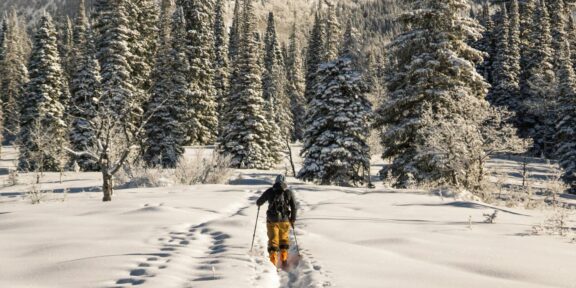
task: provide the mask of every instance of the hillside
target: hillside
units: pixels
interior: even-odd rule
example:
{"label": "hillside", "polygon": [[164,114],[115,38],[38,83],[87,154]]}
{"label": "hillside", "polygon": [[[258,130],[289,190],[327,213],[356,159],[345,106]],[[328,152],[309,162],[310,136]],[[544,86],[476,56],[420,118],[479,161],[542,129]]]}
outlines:
{"label": "hillside", "polygon": [[[261,31],[265,29],[267,14],[271,11],[275,13],[278,34],[281,40],[286,40],[288,36],[293,23],[296,22],[298,29],[298,35],[302,39],[307,35],[315,12],[318,5],[319,0],[258,0],[255,5]],[[338,0],[338,5],[345,8],[340,9],[340,14],[342,24],[352,17],[357,28],[370,31],[367,36],[371,38],[387,34],[395,15],[399,13],[399,0]],[[11,9],[15,9],[32,25],[44,11],[48,11],[58,18],[64,15],[74,16],[80,0],[2,0],[0,4],[0,16]],[[234,0],[228,0],[227,12],[229,21],[234,7]],[[97,0],[86,0],[86,4],[89,8]],[[360,7],[360,3],[365,4],[365,7]]]}
{"label": "hillside", "polygon": [[[318,0],[262,0],[256,2],[256,9],[263,29],[266,19],[267,13],[272,10],[277,16],[279,34],[283,35],[287,34],[295,16],[299,25],[306,24],[312,13],[312,7],[318,3]],[[79,0],[4,0],[0,2],[0,15],[11,9],[17,9],[28,21],[32,23],[45,11],[49,11],[53,14],[60,16],[65,15],[73,16],[78,6]],[[230,14],[234,7],[234,0],[229,0],[227,10]],[[87,7],[90,7],[96,0],[86,0]],[[345,0],[352,3],[357,1]]]}

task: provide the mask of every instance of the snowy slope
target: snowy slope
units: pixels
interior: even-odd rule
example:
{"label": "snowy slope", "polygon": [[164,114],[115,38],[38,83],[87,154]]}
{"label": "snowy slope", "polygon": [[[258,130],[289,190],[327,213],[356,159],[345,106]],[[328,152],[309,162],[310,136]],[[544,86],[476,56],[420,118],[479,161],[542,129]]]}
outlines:
{"label": "snowy slope", "polygon": [[[20,193],[28,190],[32,179],[21,174],[21,184],[2,188],[0,195],[0,287],[153,287],[490,287],[575,287],[576,277],[573,271],[576,248],[568,239],[545,236],[530,236],[531,226],[542,222],[548,211],[493,207],[481,203],[435,196],[424,191],[387,189],[377,182],[378,189],[325,187],[302,183],[289,177],[290,185],[295,192],[300,210],[296,231],[303,257],[299,267],[290,273],[277,272],[266,259],[265,213],[260,212],[254,252],[248,253],[257,211],[254,201],[274,177],[274,172],[267,171],[239,170],[228,185],[207,185],[117,190],[112,203],[100,203],[101,193],[91,189],[99,184],[98,173],[67,173],[60,185],[58,175],[48,174],[43,180],[42,189],[72,188],[68,194],[53,193],[40,205],[32,205]],[[500,210],[496,224],[484,224],[482,213],[490,213],[495,209]],[[8,176],[1,176],[2,183]]]}
{"label": "snowy slope", "polygon": [[[260,0],[254,2],[260,30],[265,31],[267,15],[270,11],[274,12],[277,23],[277,30],[280,40],[287,40],[293,23],[296,22],[299,31],[298,35],[303,39],[306,34],[311,22],[315,9],[318,5],[319,0]],[[43,11],[48,11],[58,16],[63,15],[69,15],[73,17],[76,13],[79,4],[79,0],[0,0],[0,15],[11,9],[17,9],[32,25],[42,15]],[[228,0],[226,9],[228,21],[230,21],[234,7],[235,0]],[[357,2],[371,1],[375,0],[340,0],[337,2],[354,6]],[[95,0],[85,0],[89,10]]]}
{"label": "snowy slope", "polygon": [[[291,26],[295,15],[299,25],[306,23],[312,13],[312,9],[318,2],[318,0],[264,0],[260,1],[255,1],[255,8],[261,25],[264,30],[266,17],[269,11],[275,12],[279,27],[278,32],[282,35],[288,35],[288,31]],[[44,10],[49,11],[58,15],[75,15],[80,0],[0,0],[0,16],[3,12],[15,8],[28,19],[33,22],[41,16]],[[229,0],[227,10],[230,16],[234,6],[234,0]],[[91,7],[95,0],[85,0],[88,7]]]}

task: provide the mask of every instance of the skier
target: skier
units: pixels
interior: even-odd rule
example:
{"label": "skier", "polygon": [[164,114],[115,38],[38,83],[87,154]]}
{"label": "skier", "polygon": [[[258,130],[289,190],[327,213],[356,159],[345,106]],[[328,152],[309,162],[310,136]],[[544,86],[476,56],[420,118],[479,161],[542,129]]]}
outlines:
{"label": "skier", "polygon": [[268,250],[270,260],[276,267],[278,263],[278,253],[280,250],[280,259],[282,267],[286,267],[288,258],[289,238],[290,227],[293,226],[296,219],[296,210],[295,199],[292,191],[288,190],[285,181],[284,175],[278,175],[272,188],[267,189],[255,203],[260,206],[267,202],[269,203],[267,215]]}

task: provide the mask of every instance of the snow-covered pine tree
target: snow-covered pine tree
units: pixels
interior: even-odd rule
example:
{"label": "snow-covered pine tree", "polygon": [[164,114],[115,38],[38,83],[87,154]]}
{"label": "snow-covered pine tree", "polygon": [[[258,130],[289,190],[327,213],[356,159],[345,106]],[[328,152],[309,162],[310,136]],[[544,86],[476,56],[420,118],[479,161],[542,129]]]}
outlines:
{"label": "snow-covered pine tree", "polygon": [[518,88],[515,88],[509,92],[515,93],[508,104],[509,110],[517,112],[521,101],[520,90],[520,83],[522,74],[521,65],[521,51],[522,45],[520,35],[521,32],[520,27],[520,16],[518,0],[510,0],[509,29],[509,42],[508,51],[511,62],[510,65],[512,75],[515,79],[514,85],[518,85]]}
{"label": "snow-covered pine tree", "polygon": [[64,115],[64,107],[60,102],[63,93],[62,86],[64,75],[58,50],[56,30],[49,15],[45,14],[41,17],[37,31],[34,37],[34,44],[29,64],[30,78],[22,101],[20,122],[21,128],[19,135],[19,169],[26,171],[62,171],[64,164],[64,146],[66,145],[67,129],[66,124],[63,119]]}
{"label": "snow-covered pine tree", "polygon": [[288,49],[286,60],[287,79],[286,84],[286,93],[290,100],[291,109],[294,123],[294,133],[291,140],[302,140],[306,100],[304,95],[305,89],[305,82],[300,51],[296,34],[296,25],[294,22],[290,36],[290,43]]}
{"label": "snow-covered pine tree", "polygon": [[531,61],[532,55],[532,51],[535,49],[532,36],[534,35],[533,31],[538,28],[534,21],[535,17],[534,15],[536,8],[536,4],[535,2],[540,0],[526,0],[519,2],[520,8],[519,12],[520,22],[520,33],[519,37],[520,41],[520,53],[521,61],[520,59],[521,70],[520,85],[523,96],[525,95],[524,90],[528,76],[526,73],[533,62]]}
{"label": "snow-covered pine tree", "polygon": [[[101,95],[100,84],[100,68],[97,61],[94,43],[94,37],[85,12],[85,2],[82,0],[80,4],[79,11],[75,20],[74,29],[74,46],[72,54],[74,66],[72,72],[70,85],[70,89],[72,97],[69,110],[71,119],[70,142],[71,148],[75,151],[86,151],[94,145],[96,145],[96,136],[91,123],[96,116],[98,103]],[[76,162],[82,171],[98,171],[99,168],[95,160],[86,156],[74,156],[71,160]]]}
{"label": "snow-covered pine tree", "polygon": [[531,43],[529,43],[530,35],[533,35],[533,30],[535,23],[533,22],[534,18],[534,14],[541,0],[524,0],[519,2],[520,16],[520,36],[522,43],[523,49],[527,47],[531,47],[534,45]]}
{"label": "snow-covered pine tree", "polygon": [[214,0],[179,0],[178,2],[184,11],[185,15],[188,33],[187,37],[190,68],[188,79],[192,91],[191,97],[188,101],[187,119],[188,127],[187,133],[189,137],[187,144],[198,144],[202,145],[211,144],[215,142],[218,131],[218,120],[216,98],[216,92],[213,81],[214,79],[214,69],[213,65],[214,55]]}
{"label": "snow-covered pine tree", "polygon": [[158,28],[159,8],[156,0],[122,0],[123,4],[126,8],[128,24],[128,31],[129,38],[127,39],[130,56],[128,59],[131,70],[130,79],[134,88],[133,97],[135,104],[132,117],[135,125],[140,122],[139,118],[144,114],[143,107],[150,97],[151,85],[151,74],[154,67],[155,55],[158,48]]}
{"label": "snow-covered pine tree", "polygon": [[238,54],[239,45],[240,37],[241,29],[240,31],[241,17],[241,6],[240,0],[235,0],[235,4],[232,19],[232,23],[230,27],[229,34],[228,58],[231,63]]}
{"label": "snow-covered pine tree", "polygon": [[243,4],[241,30],[238,57],[233,58],[232,66],[233,70],[230,91],[226,104],[223,129],[220,139],[220,151],[225,155],[230,156],[232,160],[231,165],[235,167],[267,169],[272,167],[276,164],[271,152],[269,139],[272,132],[270,126],[269,120],[264,110],[264,101],[262,96],[261,69],[259,62],[259,46],[256,36],[256,27],[254,11],[252,0],[244,0]]}
{"label": "snow-covered pine tree", "polygon": [[284,66],[284,60],[282,55],[281,48],[278,41],[276,33],[276,26],[273,12],[269,12],[268,17],[266,31],[264,38],[264,53],[263,57],[264,67],[263,85],[264,93],[264,97],[267,101],[270,97],[268,89],[272,88],[272,79],[268,78],[268,75],[271,75],[273,70],[274,66],[278,64]]}
{"label": "snow-covered pine tree", "polygon": [[113,0],[97,0],[94,5],[96,14],[94,26],[94,30],[96,33],[96,49],[101,71],[101,83],[102,91],[101,100],[98,104],[108,113],[113,113],[118,121],[129,123],[133,120],[132,115],[140,111],[139,102],[135,98],[135,88],[132,83],[131,76],[132,68],[129,60],[134,58],[130,50],[128,40],[133,32],[129,27],[129,16],[126,7],[126,2]]}
{"label": "snow-covered pine tree", "polygon": [[[4,57],[4,52],[6,49],[4,45],[5,45],[5,26],[7,29],[7,24],[5,19],[4,17],[2,23],[0,23],[0,72],[2,72],[2,68],[1,67]],[[0,108],[0,131],[4,131],[3,124],[4,124],[3,113],[3,109]],[[4,133],[0,134],[0,145],[2,144],[3,140],[3,134]],[[0,107],[3,107],[2,98],[1,96],[0,99]],[[0,76],[0,84],[2,81],[2,76]],[[1,148],[0,151],[1,153]]]}
{"label": "snow-covered pine tree", "polygon": [[370,153],[367,141],[369,130],[368,118],[371,111],[371,105],[366,96],[367,88],[362,81],[361,75],[353,70],[352,62],[349,55],[344,54],[336,60],[320,65],[316,75],[315,96],[308,104],[305,121],[304,144],[301,154],[304,158],[303,168],[298,172],[298,178],[307,181],[313,181],[323,185],[356,185],[365,183],[370,163]]}
{"label": "snow-covered pine tree", "polygon": [[353,68],[358,71],[362,68],[360,67],[362,54],[360,50],[360,45],[357,38],[354,27],[353,28],[351,20],[348,20],[347,22],[345,31],[343,37],[344,40],[340,46],[340,50],[339,55],[348,55],[352,62]]}
{"label": "snow-covered pine tree", "polygon": [[265,47],[264,53],[263,86],[263,98],[270,107],[266,111],[272,111],[272,118],[268,119],[274,119],[279,129],[278,134],[273,136],[282,139],[282,143],[284,143],[292,138],[293,128],[293,121],[290,100],[286,92],[286,71],[284,65],[284,61],[279,43],[277,39],[274,17],[274,13],[269,12],[268,23],[264,41]]}
{"label": "snow-covered pine tree", "polygon": [[321,18],[319,13],[317,12],[315,16],[314,24],[310,35],[308,41],[307,53],[306,62],[306,76],[305,97],[307,102],[313,98],[315,93],[314,88],[315,83],[314,79],[317,70],[320,63],[324,62],[324,54],[325,40],[326,36],[322,18]]}
{"label": "snow-covered pine tree", "polygon": [[[229,69],[228,60],[228,48],[226,38],[227,40],[227,33],[224,16],[225,16],[225,2],[222,0],[217,0],[215,10],[216,8],[214,19],[214,53],[215,57],[214,66],[214,81],[213,81],[216,93],[216,100],[218,107],[217,111],[219,116],[219,125],[221,125],[221,120],[223,112],[223,106],[224,100],[228,92]],[[219,130],[221,132],[221,126]]]}
{"label": "snow-covered pine tree", "polygon": [[[487,98],[495,105],[506,107],[512,111],[517,111],[519,99],[519,83],[520,61],[517,44],[519,44],[516,31],[517,25],[511,25],[509,19],[507,10],[505,5],[502,5],[496,26],[496,33],[494,36],[496,40],[496,56],[492,65],[492,88]],[[510,14],[516,14],[517,9]]]}
{"label": "snow-covered pine tree", "polygon": [[8,28],[8,25],[6,17],[4,16],[0,25],[0,63],[2,62],[5,57],[5,52],[7,49],[6,44],[7,46],[6,36]]}
{"label": "snow-covered pine tree", "polygon": [[389,56],[386,74],[389,100],[379,108],[376,126],[384,129],[381,141],[384,148],[382,159],[392,159],[392,164],[380,173],[385,176],[389,170],[398,179],[395,185],[399,187],[406,187],[415,183],[429,183],[470,188],[477,187],[480,172],[478,161],[483,155],[482,138],[480,128],[488,114],[488,102],[484,99],[489,86],[475,68],[476,64],[482,61],[482,53],[470,47],[466,41],[481,38],[481,26],[461,12],[468,10],[468,0],[425,0],[416,2],[416,7],[401,17],[408,30],[397,36],[389,46]]}
{"label": "snow-covered pine tree", "polygon": [[486,53],[483,63],[478,64],[477,69],[479,74],[483,75],[486,80],[491,84],[491,70],[493,59],[495,55],[494,46],[494,40],[493,36],[494,28],[494,24],[490,10],[490,3],[487,1],[485,1],[482,6],[482,10],[479,19],[480,23],[484,28],[482,36],[478,41],[474,42],[474,48],[481,51]]}
{"label": "snow-covered pine tree", "polygon": [[281,51],[282,59],[284,59],[284,64],[286,68],[286,63],[288,56],[288,46],[286,42],[284,40],[281,44]]}
{"label": "snow-covered pine tree", "polygon": [[[183,146],[186,141],[186,130],[185,115],[186,103],[191,92],[188,86],[187,78],[190,67],[187,52],[187,36],[186,23],[183,10],[178,6],[172,18],[172,42],[164,42],[157,55],[156,65],[153,75],[154,82],[152,96],[147,105],[145,118],[149,119],[145,126],[147,136],[143,157],[148,166],[161,166],[165,168],[172,168],[176,166],[184,152]],[[162,38],[169,40],[164,35]]]}
{"label": "snow-covered pine tree", "polygon": [[324,52],[323,61],[331,61],[337,58],[341,42],[341,30],[336,13],[336,8],[334,4],[330,4],[328,8],[328,12],[326,17],[324,26],[325,30]]}
{"label": "snow-covered pine tree", "polygon": [[60,54],[60,58],[62,63],[62,67],[64,70],[65,76],[69,79],[72,69],[73,63],[72,56],[74,44],[73,33],[73,25],[72,21],[69,16],[61,16],[57,24],[58,42],[58,47]]}
{"label": "snow-covered pine tree", "polygon": [[20,112],[20,102],[24,94],[25,86],[28,81],[28,69],[26,65],[28,58],[24,48],[25,43],[28,38],[26,31],[19,19],[14,9],[8,14],[3,23],[4,38],[3,49],[3,56],[0,62],[0,93],[3,106],[3,140],[7,143],[12,143],[16,138],[19,132]]}
{"label": "snow-covered pine tree", "polygon": [[[566,31],[566,11],[565,0],[545,0],[548,10],[550,14],[551,21],[552,47],[555,52],[559,52],[563,43],[567,38]],[[560,65],[559,63],[555,63],[555,65]],[[557,66],[555,69],[559,69]]]}
{"label": "snow-covered pine tree", "polygon": [[569,187],[567,192],[576,194],[576,100],[576,78],[571,61],[571,54],[569,44],[566,39],[561,46],[559,53],[557,77],[558,77],[558,103],[556,129],[555,140],[556,138],[556,156],[558,157],[560,166],[565,170],[561,178]]}
{"label": "snow-covered pine tree", "polygon": [[[77,14],[75,18],[72,33],[73,33],[72,38],[72,46],[77,49],[73,50],[76,51],[80,48],[78,46],[86,43],[88,34],[87,33],[90,28],[89,19],[86,13],[86,9],[85,0],[80,0],[78,9]],[[74,54],[73,52],[73,57],[75,57]]]}
{"label": "snow-covered pine tree", "polygon": [[171,34],[173,18],[172,16],[175,11],[175,5],[174,0],[161,0],[160,5],[160,15],[158,27],[158,50],[160,50],[165,44],[170,43],[171,39]]}
{"label": "snow-covered pine tree", "polygon": [[[574,17],[572,13],[571,12],[568,16],[569,21],[568,19],[567,32],[567,39],[569,42],[571,51],[576,51],[576,23]],[[575,70],[576,68],[576,53],[571,53],[571,58],[574,68]]]}
{"label": "snow-covered pine tree", "polygon": [[534,30],[530,37],[533,44],[530,53],[530,63],[526,66],[529,70],[525,72],[528,77],[524,91],[524,97],[518,114],[519,116],[518,128],[521,136],[526,138],[530,137],[534,140],[531,151],[532,155],[551,157],[554,149],[555,118],[553,115],[555,107],[556,97],[556,86],[557,84],[554,69],[554,57],[555,53],[552,49],[552,40],[550,23],[550,19],[547,8],[543,1],[538,1],[540,2],[534,14]]}

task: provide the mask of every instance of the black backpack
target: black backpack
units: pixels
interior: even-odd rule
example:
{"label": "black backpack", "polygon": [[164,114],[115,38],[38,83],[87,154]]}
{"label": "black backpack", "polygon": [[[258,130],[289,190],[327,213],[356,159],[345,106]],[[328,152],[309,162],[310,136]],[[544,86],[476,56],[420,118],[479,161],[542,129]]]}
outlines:
{"label": "black backpack", "polygon": [[274,193],[274,197],[270,201],[268,212],[270,216],[274,217],[279,220],[286,218],[290,218],[290,194],[288,189],[284,189],[279,185],[274,185],[273,189]]}

